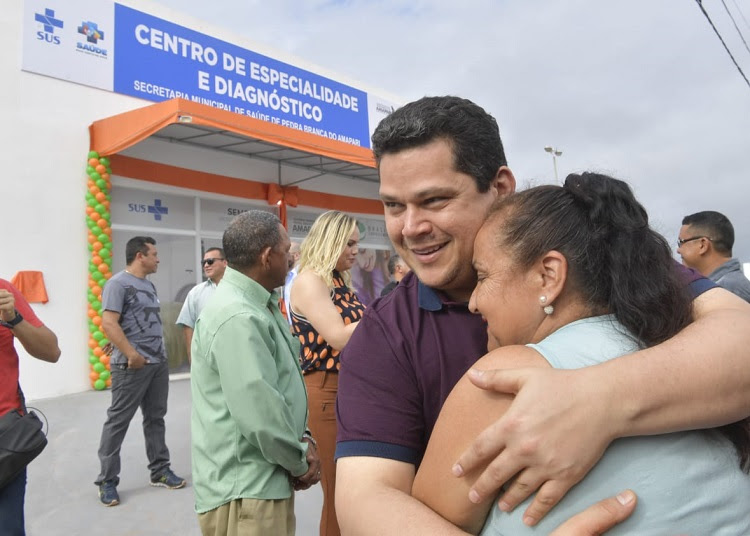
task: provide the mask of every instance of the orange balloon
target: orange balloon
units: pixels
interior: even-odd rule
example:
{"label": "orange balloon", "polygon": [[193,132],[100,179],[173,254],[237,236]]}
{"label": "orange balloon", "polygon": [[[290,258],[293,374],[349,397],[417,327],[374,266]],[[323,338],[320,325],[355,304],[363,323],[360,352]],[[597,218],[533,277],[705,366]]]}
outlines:
{"label": "orange balloon", "polygon": [[92,322],[97,326],[101,326],[102,322],[102,321],[101,317],[97,315],[92,318]]}
{"label": "orange balloon", "polygon": [[89,317],[89,318],[93,319],[95,315],[96,317],[97,315],[97,310],[96,312],[93,308],[89,308],[87,313]]}
{"label": "orange balloon", "polygon": [[106,172],[106,168],[104,165],[100,164],[99,164],[95,166],[94,166],[96,171],[101,175],[102,174]]}
{"label": "orange balloon", "polygon": [[105,172],[106,173],[101,173],[101,177],[106,181],[109,181],[110,177],[109,173]]}
{"label": "orange balloon", "polygon": [[93,286],[98,284],[97,281],[96,281],[91,278],[90,278],[88,282],[89,287],[93,289]]}
{"label": "orange balloon", "polygon": [[96,286],[91,287],[91,289],[95,296],[97,296],[101,295],[102,289],[99,285],[94,285]]}
{"label": "orange balloon", "polygon": [[110,378],[106,380],[106,385],[107,387],[111,387],[112,383],[111,378]]}
{"label": "orange balloon", "polygon": [[99,373],[98,373],[95,371],[91,371],[90,374],[90,378],[92,382],[94,382],[99,379]]}
{"label": "orange balloon", "polygon": [[95,196],[96,194],[97,193],[101,191],[98,186],[94,185],[89,187],[89,192],[93,195]]}
{"label": "orange balloon", "polygon": [[105,274],[109,272],[109,267],[106,263],[102,263],[98,265],[98,267],[99,271],[103,274]]}
{"label": "orange balloon", "polygon": [[97,266],[103,262],[103,260],[99,255],[95,254],[92,258],[92,263]]}
{"label": "orange balloon", "polygon": [[89,179],[87,181],[87,188],[91,189],[89,188],[96,186],[95,182],[93,180]]}
{"label": "orange balloon", "polygon": [[101,204],[106,207],[109,211],[110,205],[110,201],[105,198],[106,199],[101,202]]}
{"label": "orange balloon", "polygon": [[103,244],[97,240],[92,244],[93,250],[97,252],[103,248]]}
{"label": "orange balloon", "polygon": [[111,227],[106,227],[108,228],[103,229],[104,233],[111,237],[112,233],[112,231]]}
{"label": "orange balloon", "polygon": [[88,237],[88,241],[91,245],[92,244],[97,241],[97,237],[91,233],[89,231]]}
{"label": "orange balloon", "polygon": [[90,158],[88,161],[88,165],[95,167],[100,164],[99,160],[96,158]]}
{"label": "orange balloon", "polygon": [[88,206],[86,206],[85,211],[87,215],[91,215],[90,214],[95,211],[94,210],[92,207]]}
{"label": "orange balloon", "polygon": [[102,218],[101,218],[97,220],[97,225],[102,229],[104,229],[109,226],[109,222],[106,220]]}
{"label": "orange balloon", "polygon": [[92,350],[98,346],[98,342],[95,339],[91,338],[88,344],[89,346]]}
{"label": "orange balloon", "polygon": [[103,354],[103,351],[100,346],[97,346],[97,347],[93,349],[93,354],[97,357],[98,357],[100,361]]}
{"label": "orange balloon", "polygon": [[104,192],[100,192],[95,195],[96,200],[100,202],[100,203],[106,200],[106,194],[102,193]]}
{"label": "orange balloon", "polygon": [[110,356],[109,356],[102,354],[99,359],[101,363],[102,363],[107,367],[109,368],[110,364]]}
{"label": "orange balloon", "polygon": [[99,213],[94,210],[89,216],[94,221],[101,219],[101,217]]}

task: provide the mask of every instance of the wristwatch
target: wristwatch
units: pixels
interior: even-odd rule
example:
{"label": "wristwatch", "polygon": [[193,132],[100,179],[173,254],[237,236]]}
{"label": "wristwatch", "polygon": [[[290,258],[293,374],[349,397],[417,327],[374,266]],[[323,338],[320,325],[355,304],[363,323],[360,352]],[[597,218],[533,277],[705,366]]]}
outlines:
{"label": "wristwatch", "polygon": [[311,442],[313,447],[317,448],[317,443],[316,441],[309,430],[306,430],[303,435],[302,437],[303,439],[307,439]]}
{"label": "wristwatch", "polygon": [[0,326],[7,327],[5,328],[11,329],[15,328],[23,319],[22,315],[15,309],[15,317],[9,322],[4,321],[0,319]]}

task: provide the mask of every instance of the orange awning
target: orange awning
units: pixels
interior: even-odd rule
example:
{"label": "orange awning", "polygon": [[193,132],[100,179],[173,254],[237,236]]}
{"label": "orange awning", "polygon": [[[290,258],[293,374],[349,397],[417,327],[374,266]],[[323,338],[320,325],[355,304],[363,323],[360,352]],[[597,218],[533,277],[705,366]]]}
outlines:
{"label": "orange awning", "polygon": [[182,99],[172,99],[96,121],[90,127],[90,139],[91,149],[98,152],[101,156],[107,156],[121,152],[170,125],[184,122],[216,128],[281,146],[367,167],[376,168],[372,150],[309,133]]}

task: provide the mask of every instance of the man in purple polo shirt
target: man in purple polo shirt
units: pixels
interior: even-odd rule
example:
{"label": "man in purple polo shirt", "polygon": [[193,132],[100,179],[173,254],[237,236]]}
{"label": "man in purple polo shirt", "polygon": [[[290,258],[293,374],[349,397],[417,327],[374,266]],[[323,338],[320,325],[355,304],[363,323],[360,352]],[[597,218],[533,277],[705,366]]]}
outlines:
{"label": "man in purple polo shirt", "polygon": [[[410,496],[412,482],[440,408],[455,383],[486,350],[487,338],[483,319],[469,313],[467,303],[477,279],[471,265],[474,238],[493,200],[514,192],[516,182],[506,162],[496,120],[472,102],[454,97],[433,97],[411,102],[382,121],[373,135],[373,147],[379,169],[387,229],[396,250],[413,270],[391,294],[370,306],[343,352],[337,406],[339,429],[337,453],[337,509],[343,534],[452,534],[461,532]],[[477,385],[517,394],[506,415],[484,434],[454,469],[458,477],[481,461],[497,458],[471,491],[474,500],[486,496],[517,474],[501,498],[500,507],[509,510],[542,486],[527,513],[529,524],[539,519],[595,464],[610,441],[617,437],[721,425],[750,415],[750,400],[741,394],[750,389],[750,368],[746,364],[750,332],[750,308],[743,302],[687,273],[695,294],[695,323],[671,340],[651,349],[579,371],[497,371],[474,377]]]}

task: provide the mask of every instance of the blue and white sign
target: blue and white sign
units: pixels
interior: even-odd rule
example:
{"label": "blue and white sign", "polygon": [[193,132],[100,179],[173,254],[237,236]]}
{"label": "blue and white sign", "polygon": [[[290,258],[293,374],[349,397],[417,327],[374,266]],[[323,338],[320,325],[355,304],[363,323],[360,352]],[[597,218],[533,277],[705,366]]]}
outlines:
{"label": "blue and white sign", "polygon": [[77,0],[25,0],[23,70],[34,72],[152,101],[181,98],[358,146],[370,148],[370,135],[379,121],[395,107],[395,103],[325,77],[118,3]]}

